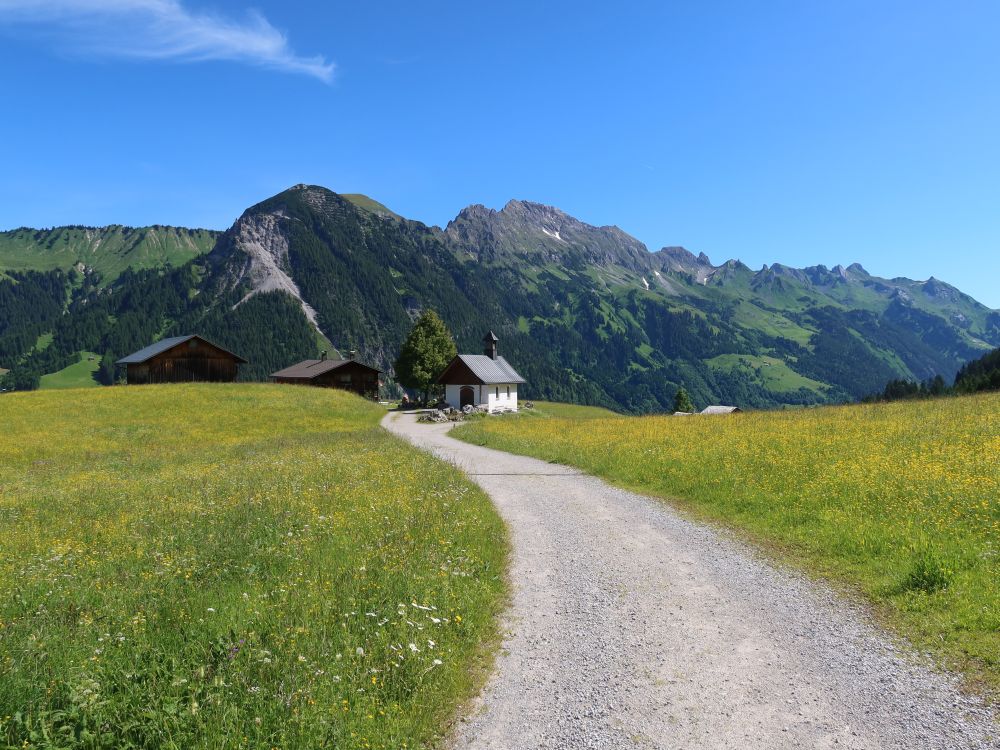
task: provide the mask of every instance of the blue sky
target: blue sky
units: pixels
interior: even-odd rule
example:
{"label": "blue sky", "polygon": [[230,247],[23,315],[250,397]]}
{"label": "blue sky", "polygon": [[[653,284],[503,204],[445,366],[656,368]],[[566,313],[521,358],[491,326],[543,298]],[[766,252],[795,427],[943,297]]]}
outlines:
{"label": "blue sky", "polygon": [[716,263],[735,256],[754,268],[776,261],[798,266],[860,262],[875,274],[946,279],[994,308],[1000,308],[1000,46],[1000,5],[990,2],[746,2],[488,3],[196,2],[192,0],[0,0],[0,159],[0,227],[152,222],[226,229],[246,207],[298,182],[321,184],[339,192],[365,192],[408,217],[442,225],[470,202],[499,208],[511,197],[551,203],[592,224],[617,224],[654,248],[673,244],[708,253]]}

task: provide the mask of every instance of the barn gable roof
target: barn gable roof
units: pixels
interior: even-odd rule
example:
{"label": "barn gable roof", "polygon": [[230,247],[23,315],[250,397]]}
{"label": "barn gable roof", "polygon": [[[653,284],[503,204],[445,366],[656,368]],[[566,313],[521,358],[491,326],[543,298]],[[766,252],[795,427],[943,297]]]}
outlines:
{"label": "barn gable roof", "polygon": [[438,384],[461,384],[449,375],[454,370],[462,370],[462,368],[454,366],[459,362],[463,364],[480,383],[488,385],[506,383],[514,384],[526,382],[501,355],[494,359],[486,355],[471,355],[461,354],[456,356],[437,380]]}
{"label": "barn gable roof", "polygon": [[354,364],[380,374],[378,369],[364,364],[356,360],[330,359],[308,359],[280,370],[269,376],[273,378],[312,379],[321,375],[349,364]]}
{"label": "barn gable roof", "polygon": [[188,335],[165,338],[118,360],[115,364],[122,365],[144,363],[150,359],[192,339],[197,339],[230,355],[239,363],[248,363],[245,359],[219,346],[199,335]]}

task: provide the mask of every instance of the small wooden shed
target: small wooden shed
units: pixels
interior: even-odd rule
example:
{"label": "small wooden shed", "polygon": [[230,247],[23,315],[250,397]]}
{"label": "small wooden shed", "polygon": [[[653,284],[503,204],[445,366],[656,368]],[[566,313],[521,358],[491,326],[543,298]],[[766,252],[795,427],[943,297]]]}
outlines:
{"label": "small wooden shed", "polygon": [[308,385],[322,387],[338,388],[351,391],[366,398],[377,399],[379,391],[379,380],[380,370],[353,359],[327,359],[324,351],[320,359],[309,359],[290,366],[271,374],[270,378],[277,383]]}
{"label": "small wooden shed", "polygon": [[236,380],[239,364],[244,364],[248,361],[198,335],[188,335],[164,339],[119,360],[115,364],[126,366],[128,384],[176,383],[183,382],[232,382]]}

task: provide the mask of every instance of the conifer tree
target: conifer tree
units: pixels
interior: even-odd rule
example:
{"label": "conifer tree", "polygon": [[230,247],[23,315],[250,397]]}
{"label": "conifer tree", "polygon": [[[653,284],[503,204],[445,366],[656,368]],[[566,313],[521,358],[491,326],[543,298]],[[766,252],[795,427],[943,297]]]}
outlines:
{"label": "conifer tree", "polygon": [[682,412],[691,413],[695,411],[695,408],[685,388],[681,385],[676,394],[674,400],[674,412]]}

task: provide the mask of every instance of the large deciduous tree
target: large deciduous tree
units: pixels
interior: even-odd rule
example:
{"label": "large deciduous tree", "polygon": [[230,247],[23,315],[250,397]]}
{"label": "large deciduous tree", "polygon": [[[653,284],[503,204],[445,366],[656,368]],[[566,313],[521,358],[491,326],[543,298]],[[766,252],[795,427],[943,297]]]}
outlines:
{"label": "large deciduous tree", "polygon": [[427,310],[415,322],[402,347],[394,366],[398,381],[404,386],[423,393],[425,402],[428,401],[436,379],[455,355],[457,351],[452,335],[443,321],[433,310]]}

